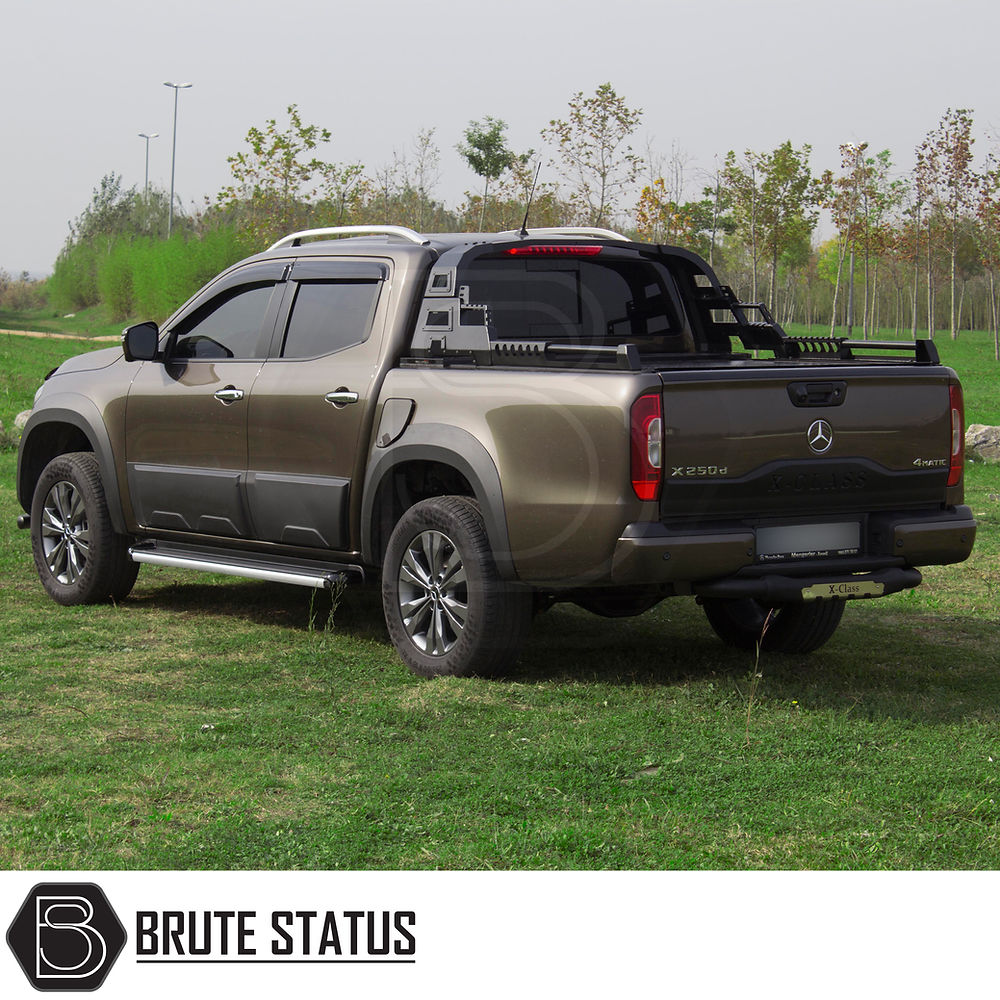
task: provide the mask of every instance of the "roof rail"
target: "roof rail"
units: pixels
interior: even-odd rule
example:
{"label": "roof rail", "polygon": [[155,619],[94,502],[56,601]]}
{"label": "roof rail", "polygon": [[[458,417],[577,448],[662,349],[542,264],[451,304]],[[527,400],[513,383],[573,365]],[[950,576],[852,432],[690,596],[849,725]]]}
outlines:
{"label": "roof rail", "polygon": [[[628,241],[628,237],[607,229],[592,227],[556,227],[552,228],[528,229],[527,234],[531,237],[566,236],[587,236],[598,238]],[[501,232],[499,235],[524,235],[521,230]]]}
{"label": "roof rail", "polygon": [[268,250],[273,250],[286,246],[299,246],[303,238],[325,236],[360,235],[364,234],[396,236],[418,245],[428,245],[430,241],[425,237],[406,227],[382,225],[365,226],[346,226],[319,228],[297,232],[284,237],[272,245]]}

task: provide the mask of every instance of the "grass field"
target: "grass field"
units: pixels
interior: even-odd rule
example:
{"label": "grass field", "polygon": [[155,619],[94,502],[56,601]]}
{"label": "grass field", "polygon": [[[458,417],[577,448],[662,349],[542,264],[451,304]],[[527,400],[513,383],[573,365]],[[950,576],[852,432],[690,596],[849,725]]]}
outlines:
{"label": "grass field", "polygon": [[25,312],[12,312],[0,309],[0,330],[24,330],[64,335],[68,334],[86,338],[101,336],[119,336],[126,323],[112,320],[106,307],[99,305],[68,315],[62,315],[48,306]]}
{"label": "grass field", "polygon": [[[21,869],[218,868],[726,868],[979,869],[1000,867],[1000,648],[996,642],[1000,588],[1000,466],[970,466],[966,495],[981,524],[977,550],[965,565],[927,570],[925,585],[915,592],[851,606],[831,643],[808,658],[764,656],[755,681],[753,658],[722,647],[691,600],[669,600],[642,618],[614,622],[562,605],[539,617],[519,665],[505,681],[416,679],[401,666],[388,643],[375,591],[349,589],[333,617],[304,590],[144,567],[132,598],[117,607],[60,608],[46,597],[33,570],[28,535],[15,529],[14,452],[7,448],[0,464],[0,867]],[[61,358],[92,345],[0,337],[0,421],[29,406],[39,378]],[[941,353],[965,378],[968,422],[1000,423],[1000,383],[985,335],[966,335],[956,344],[940,339]]]}

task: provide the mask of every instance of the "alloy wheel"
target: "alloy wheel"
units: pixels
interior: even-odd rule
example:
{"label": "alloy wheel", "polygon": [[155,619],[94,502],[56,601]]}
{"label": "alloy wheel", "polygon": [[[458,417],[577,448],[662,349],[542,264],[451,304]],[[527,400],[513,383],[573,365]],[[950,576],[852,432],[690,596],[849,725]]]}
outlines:
{"label": "alloy wheel", "polygon": [[468,586],[466,572],[460,552],[448,536],[438,530],[424,530],[414,537],[407,547],[398,572],[398,602],[403,625],[411,641],[424,655],[443,656],[453,648],[465,629],[468,613]]}
{"label": "alloy wheel", "polygon": [[69,585],[76,583],[84,571],[90,554],[90,528],[83,496],[73,483],[66,481],[59,481],[52,486],[45,498],[42,511],[41,540],[46,565],[53,576],[60,584]]}

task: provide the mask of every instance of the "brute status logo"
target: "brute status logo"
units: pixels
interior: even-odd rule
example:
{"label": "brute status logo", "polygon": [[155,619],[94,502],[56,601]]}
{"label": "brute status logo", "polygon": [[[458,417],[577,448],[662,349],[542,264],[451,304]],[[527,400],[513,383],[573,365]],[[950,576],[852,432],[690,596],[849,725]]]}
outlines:
{"label": "brute status logo", "polygon": [[7,932],[8,944],[32,986],[41,991],[92,991],[100,987],[126,943],[126,931],[99,886],[89,883],[42,883],[32,888]]}

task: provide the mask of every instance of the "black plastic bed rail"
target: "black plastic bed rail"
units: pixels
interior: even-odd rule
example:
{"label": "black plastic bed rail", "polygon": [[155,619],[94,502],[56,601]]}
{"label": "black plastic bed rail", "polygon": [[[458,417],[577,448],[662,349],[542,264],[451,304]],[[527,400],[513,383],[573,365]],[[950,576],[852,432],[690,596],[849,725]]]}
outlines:
{"label": "black plastic bed rail", "polygon": [[[940,360],[936,346],[931,340],[901,341],[882,341],[852,340],[845,337],[808,336],[790,337],[774,319],[764,303],[742,303],[728,285],[698,289],[700,303],[708,310],[723,310],[731,313],[736,322],[712,322],[713,333],[738,336],[745,350],[771,350],[776,358],[789,359],[856,360],[864,358],[868,351],[881,356],[881,360],[915,363],[925,365],[938,365]],[[748,310],[759,314],[760,320],[750,321],[747,317]]]}

